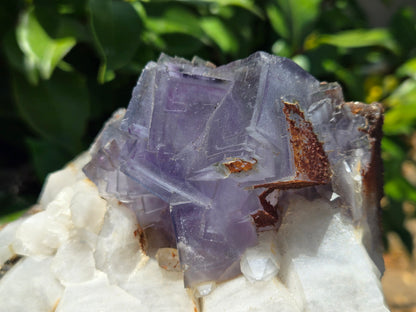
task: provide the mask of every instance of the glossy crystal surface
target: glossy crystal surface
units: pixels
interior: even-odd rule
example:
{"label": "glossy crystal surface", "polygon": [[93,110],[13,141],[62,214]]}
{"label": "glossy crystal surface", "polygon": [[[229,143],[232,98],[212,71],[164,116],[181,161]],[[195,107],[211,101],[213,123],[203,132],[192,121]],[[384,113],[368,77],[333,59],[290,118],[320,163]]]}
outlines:
{"label": "glossy crystal surface", "polygon": [[[290,60],[260,52],[218,68],[197,58],[191,61],[162,55],[157,62],[150,62],[144,69],[134,90],[127,111],[119,110],[106,125],[92,148],[92,159],[84,168],[85,174],[97,185],[102,196],[114,196],[135,211],[146,242],[148,254],[155,254],[159,248],[177,248],[187,288],[204,282],[227,280],[240,274],[240,260],[247,249],[256,246],[259,232],[278,229],[285,211],[284,204],[277,205],[290,189],[300,189],[304,197],[339,197],[355,221],[362,218],[361,185],[357,186],[349,174],[358,167],[366,169],[371,163],[371,135],[366,127],[372,126],[360,105],[344,103],[341,88],[335,83],[321,83]],[[371,115],[381,114],[378,107],[372,107]],[[363,172],[358,172],[360,179]]]}

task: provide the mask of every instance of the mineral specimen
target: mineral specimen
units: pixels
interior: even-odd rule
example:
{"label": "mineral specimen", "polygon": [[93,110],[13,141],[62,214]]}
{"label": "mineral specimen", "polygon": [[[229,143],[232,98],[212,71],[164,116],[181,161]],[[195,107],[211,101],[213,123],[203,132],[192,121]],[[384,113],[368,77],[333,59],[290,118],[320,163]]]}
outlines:
{"label": "mineral specimen", "polygon": [[151,62],[144,69],[127,110],[119,109],[106,124],[89,151],[83,154],[65,168],[49,176],[36,207],[26,216],[0,230],[0,311],[55,311],[59,312],[126,311],[272,312],[277,311],[388,311],[384,303],[379,280],[384,269],[381,254],[379,219],[379,202],[381,195],[380,145],[382,110],[381,105],[344,102],[341,89],[337,83],[321,83],[290,60],[260,52],[219,68],[196,57],[191,62],[162,55],[157,63]]}
{"label": "mineral specimen", "polygon": [[[92,149],[93,158],[84,169],[85,174],[97,185],[103,196],[113,196],[134,209],[151,255],[161,248],[177,248],[187,287],[192,287],[202,282],[227,280],[240,274],[240,261],[247,248],[257,246],[257,232],[278,229],[286,209],[283,199],[290,189],[305,189],[298,193],[309,198],[323,197],[329,200],[338,198],[337,204],[357,222],[366,221],[373,231],[367,231],[365,239],[378,240],[377,213],[378,189],[371,190],[367,197],[373,196],[363,219],[361,189],[374,184],[372,168],[377,157],[374,141],[381,123],[381,108],[375,104],[370,106],[354,103],[344,103],[341,90],[337,83],[321,83],[290,60],[260,52],[224,66],[216,67],[197,58],[191,62],[162,55],[157,63],[150,62],[142,73],[125,114],[119,112],[107,124]],[[382,260],[377,257],[376,262],[381,268]]]}

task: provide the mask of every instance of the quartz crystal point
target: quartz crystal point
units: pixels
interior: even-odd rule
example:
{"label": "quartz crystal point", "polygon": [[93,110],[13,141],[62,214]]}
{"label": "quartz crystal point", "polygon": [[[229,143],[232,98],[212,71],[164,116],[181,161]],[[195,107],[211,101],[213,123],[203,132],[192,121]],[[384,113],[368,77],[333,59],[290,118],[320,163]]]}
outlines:
{"label": "quartz crystal point", "polygon": [[113,196],[133,209],[137,215],[144,248],[153,256],[159,248],[177,248],[187,288],[204,282],[228,280],[240,274],[240,260],[247,249],[256,246],[259,232],[278,229],[287,208],[284,200],[291,189],[300,189],[297,193],[308,199],[321,198],[331,201],[356,223],[364,227],[363,241],[381,272],[383,264],[380,254],[372,248],[379,247],[378,204],[381,195],[377,169],[379,132],[382,120],[381,107],[376,104],[345,103],[338,83],[321,83],[288,59],[259,52],[247,58],[218,67],[196,58],[191,62],[162,54],[158,61],[148,63],[138,81],[126,112],[118,111],[106,125],[92,148],[92,159],[84,168],[84,172],[98,187],[102,196]]}

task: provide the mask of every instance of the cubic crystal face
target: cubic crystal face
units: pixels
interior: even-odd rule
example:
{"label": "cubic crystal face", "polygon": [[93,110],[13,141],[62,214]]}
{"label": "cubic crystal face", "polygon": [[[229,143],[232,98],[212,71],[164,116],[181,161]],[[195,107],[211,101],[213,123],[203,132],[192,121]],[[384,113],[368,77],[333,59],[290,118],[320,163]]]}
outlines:
{"label": "cubic crystal face", "polygon": [[[373,167],[377,160],[378,133],[382,119],[380,106],[357,103],[344,103],[341,88],[335,83],[321,83],[288,59],[259,52],[247,58],[218,67],[197,58],[191,61],[161,55],[157,63],[151,62],[145,67],[136,87],[127,110],[119,110],[106,125],[91,150],[93,158],[84,168],[85,174],[97,185],[102,196],[115,197],[136,212],[146,250],[149,255],[155,255],[160,248],[177,248],[186,286],[192,287],[205,282],[227,280],[240,274],[240,259],[257,245],[259,232],[277,230],[287,209],[287,197],[296,189],[296,195],[312,199],[321,197],[341,207],[352,220],[364,227],[363,241],[367,242],[368,252],[381,270],[383,264],[379,254],[372,249],[378,246],[379,234],[377,224],[380,189],[375,187],[378,178]],[[269,261],[271,269],[263,275],[277,274],[279,264]],[[251,263],[263,263],[244,257],[247,269]]]}

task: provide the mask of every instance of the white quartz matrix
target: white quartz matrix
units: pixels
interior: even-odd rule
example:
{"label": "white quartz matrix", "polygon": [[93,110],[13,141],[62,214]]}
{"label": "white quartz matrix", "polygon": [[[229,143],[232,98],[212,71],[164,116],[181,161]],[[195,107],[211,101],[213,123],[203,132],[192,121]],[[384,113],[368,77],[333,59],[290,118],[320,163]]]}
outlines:
{"label": "white quartz matrix", "polygon": [[290,197],[289,207],[278,233],[270,232],[260,233],[258,246],[246,251],[241,261],[243,275],[223,283],[202,285],[194,289],[185,289],[182,272],[164,268],[142,252],[134,213],[116,201],[105,200],[100,197],[96,188],[82,173],[81,168],[89,158],[89,154],[83,154],[65,168],[50,175],[40,197],[38,212],[9,224],[0,231],[0,263],[4,262],[16,255],[24,256],[0,279],[0,312],[40,311],[74,312],[109,311],[202,311],[206,312],[303,311],[387,311],[380,284],[381,273],[370,257],[363,243],[363,229],[353,224],[334,203],[335,199],[309,201],[295,194]]}

